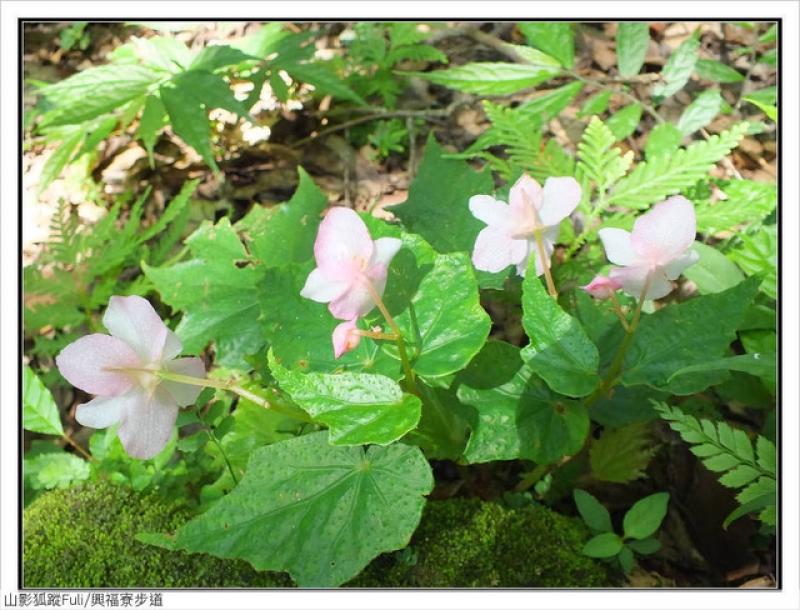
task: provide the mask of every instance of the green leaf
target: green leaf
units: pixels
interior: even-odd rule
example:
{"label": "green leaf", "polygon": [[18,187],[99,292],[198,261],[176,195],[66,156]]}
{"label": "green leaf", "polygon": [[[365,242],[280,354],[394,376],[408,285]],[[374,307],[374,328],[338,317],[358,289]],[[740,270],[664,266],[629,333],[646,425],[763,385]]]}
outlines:
{"label": "green leaf", "polygon": [[626,546],[638,554],[647,555],[657,552],[661,547],[660,543],[657,539],[650,537],[639,540],[631,540],[626,542]]}
{"label": "green leaf", "polygon": [[442,86],[457,90],[479,95],[508,95],[529,88],[534,87],[560,73],[558,68],[498,62],[479,62],[430,72],[401,72],[401,74],[421,78]]}
{"label": "green leaf", "polygon": [[733,180],[719,184],[720,190],[724,193],[724,197],[715,202],[703,205],[698,202],[696,206],[697,230],[702,233],[716,233],[736,229],[744,224],[761,221],[777,208],[777,184],[766,182],[762,183],[749,180]]}
{"label": "green leaf", "polygon": [[40,91],[54,106],[54,110],[45,114],[40,123],[40,128],[64,125],[75,125],[118,109],[130,101],[148,92],[158,82],[159,74],[146,66],[131,64],[123,67],[116,65],[106,65],[86,69],[66,79],[44,88]]}
{"label": "green leaf", "polygon": [[706,126],[718,115],[722,107],[722,98],[719,90],[715,90],[702,91],[689,106],[685,109],[680,118],[677,126],[681,134],[685,136],[689,135]]}
{"label": "green leaf", "polygon": [[555,300],[545,290],[540,279],[535,274],[532,260],[523,283],[523,326],[531,342],[522,349],[522,357],[538,375],[542,377],[555,392],[575,397],[585,396],[593,391],[599,383],[599,354],[577,319],[564,312]]}
{"label": "green leaf", "polygon": [[202,70],[213,71],[223,67],[234,65],[249,60],[255,60],[259,59],[240,50],[227,45],[205,46],[193,59],[188,67],[188,70]]}
{"label": "green leaf", "polygon": [[[737,495],[737,500],[741,505],[729,515],[724,521],[723,526],[726,530],[730,523],[742,516],[749,513],[759,511],[776,505],[777,501],[776,480],[770,477],[764,476],[752,483]],[[770,520],[774,517],[774,513],[768,511],[765,516]],[[775,522],[765,521],[768,525],[775,525]]]}
{"label": "green leaf", "polygon": [[654,534],[661,524],[666,514],[669,500],[669,493],[661,492],[646,497],[636,502],[626,514],[623,521],[623,530],[626,538],[644,539]]}
{"label": "green leaf", "polygon": [[600,532],[613,532],[613,528],[608,510],[593,496],[583,490],[575,489],[573,494],[576,505],[581,516],[588,526],[593,530]]}
{"label": "green leaf", "polygon": [[174,82],[171,81],[162,85],[160,91],[160,97],[169,116],[170,122],[174,131],[184,142],[195,150],[215,173],[220,173],[211,147],[211,130],[207,113],[204,107],[190,90],[184,88],[176,87]]}
{"label": "green leaf", "polygon": [[73,163],[83,155],[91,153],[95,151],[101,142],[105,140],[119,123],[118,118],[113,116],[107,118],[99,123],[86,138],[78,151],[72,159]]}
{"label": "green leaf", "polygon": [[[410,302],[404,303],[402,312],[395,315],[392,301],[387,297],[387,305],[401,331],[414,352],[412,366],[417,374],[429,379],[447,376],[464,368],[484,344],[491,329],[491,320],[482,306],[468,254],[458,252],[447,254],[435,253],[433,265],[422,277]],[[397,276],[404,271],[401,257],[392,268],[389,279],[396,286],[408,286]],[[384,342],[382,347],[387,353],[399,358],[395,344]],[[429,267],[424,262],[425,254],[419,254],[413,274],[420,268]]]}
{"label": "green leaf", "polygon": [[756,106],[760,109],[766,114],[768,118],[776,122],[778,121],[778,110],[776,105],[765,104],[753,96],[753,95],[742,97],[742,100],[749,102]]}
{"label": "green leaf", "polygon": [[609,117],[606,121],[606,125],[611,131],[617,141],[622,141],[633,133],[640,122],[642,110],[642,106],[637,103],[626,106]]}
{"label": "green leaf", "polygon": [[632,550],[626,545],[620,550],[618,557],[619,562],[624,572],[628,573],[632,571],[635,565],[635,561]]}
{"label": "green leaf", "polygon": [[756,446],[758,457],[758,466],[775,477],[776,471],[776,462],[777,458],[775,445],[762,436],[758,436],[756,442]]}
{"label": "green leaf", "polygon": [[416,386],[422,401],[421,417],[418,426],[404,437],[403,442],[419,446],[423,451],[428,459],[443,459],[458,460],[463,455],[470,433],[468,420],[471,413],[470,407],[461,403],[454,390],[450,388],[430,387],[417,378]]}
{"label": "green leaf", "polygon": [[316,185],[308,174],[302,167],[298,167],[299,184],[290,201],[270,207],[255,206],[250,213],[236,224],[235,228],[244,234],[253,257],[266,267],[275,267],[295,263],[301,263],[313,257],[313,249],[322,213],[328,204],[328,198]]}
{"label": "green leaf", "polygon": [[695,66],[695,71],[701,78],[710,80],[717,83],[732,83],[744,81],[744,76],[735,69],[716,60],[702,59],[698,59]]}
{"label": "green leaf", "polygon": [[721,453],[710,457],[704,460],[703,463],[705,467],[713,472],[723,472],[732,469],[740,464],[739,458],[730,454],[725,453]]}
{"label": "green leaf", "polygon": [[607,90],[592,96],[582,105],[577,117],[581,117],[595,115],[599,115],[606,111],[611,97],[611,91]]}
{"label": "green leaf", "polygon": [[458,398],[461,402],[474,408],[476,412],[470,423],[472,430],[464,455],[471,463],[518,459],[530,459],[540,464],[554,463],[562,459],[564,455],[574,455],[582,448],[589,430],[589,420],[587,410],[577,402],[564,400],[551,392],[545,383],[531,371],[530,367],[521,361],[518,348],[506,343],[489,341],[467,369],[458,374],[455,383]]}
{"label": "green leaf", "polygon": [[742,246],[730,252],[730,256],[741,268],[749,276],[758,274],[762,276],[761,290],[769,297],[777,300],[777,225],[762,227],[756,234],[741,236]]}
{"label": "green leaf", "polygon": [[32,489],[62,489],[67,488],[89,479],[91,472],[89,464],[74,454],[59,452],[57,453],[44,453],[25,461],[25,470],[32,475],[29,480]]}
{"label": "green leaf", "polygon": [[745,464],[741,464],[719,477],[719,482],[724,486],[733,488],[742,487],[750,483],[763,474],[760,471]]}
{"label": "green leaf", "polygon": [[678,150],[680,146],[682,137],[680,132],[674,124],[670,123],[663,123],[654,127],[649,134],[645,146],[645,155],[648,160],[661,155],[670,155]]}
{"label": "green leaf", "polygon": [[425,152],[414,179],[409,188],[409,197],[405,202],[386,208],[401,220],[408,231],[419,234],[439,252],[472,251],[477,235],[486,226],[471,215],[468,205],[469,199],[472,195],[492,193],[494,184],[490,172],[477,173],[464,161],[441,158],[444,152],[431,133],[426,143]]}
{"label": "green leaf", "polygon": [[699,257],[698,261],[685,270],[683,274],[687,279],[695,283],[700,294],[709,294],[718,293],[733,287],[744,280],[744,275],[734,263],[717,249],[699,242],[694,242],[690,249],[698,253]]}
{"label": "green leaf", "polygon": [[302,374],[290,371],[279,364],[270,350],[269,359],[270,369],[284,390],[317,421],[330,427],[330,443],[336,445],[379,444],[384,446],[396,440],[416,426],[421,416],[421,403],[418,397],[403,393],[396,381],[380,375],[347,372],[336,375],[313,373]]}
{"label": "green leaf", "polygon": [[620,553],[624,545],[622,540],[616,533],[610,532],[600,534],[589,540],[582,550],[582,554],[596,558],[607,558],[612,557]]}
{"label": "green leaf", "polygon": [[698,58],[699,40],[692,36],[683,42],[670,56],[662,71],[662,77],[666,84],[656,84],[653,92],[655,97],[662,100],[673,95],[682,89],[689,80],[694,70]]}
{"label": "green leaf", "polygon": [[588,178],[594,182],[598,193],[603,193],[627,172],[633,160],[632,150],[622,156],[621,150],[613,145],[618,141],[611,129],[595,116],[590,121],[578,146],[580,160],[577,168]]}
{"label": "green leaf", "polygon": [[628,77],[637,75],[643,66],[650,40],[649,25],[645,22],[623,22],[618,25],[616,37],[616,51],[618,68],[621,76]]}
{"label": "green leaf", "polygon": [[593,475],[597,480],[618,483],[624,483],[645,477],[645,470],[657,449],[648,435],[647,422],[640,422],[618,428],[604,430],[598,439],[592,442],[589,453],[591,467]]}
{"label": "green leaf", "polygon": [[246,370],[251,368],[243,356],[258,352],[265,343],[259,319],[260,311],[257,284],[264,272],[264,268],[249,256],[227,218],[223,218],[217,225],[204,224],[185,241],[195,258],[169,267],[154,268],[143,263],[142,268],[161,295],[163,300],[173,308],[183,310],[184,314],[176,330],[187,353],[200,353],[211,340],[215,342],[218,364]]}
{"label": "green leaf", "polygon": [[557,59],[566,69],[572,69],[574,65],[574,41],[571,23],[557,22],[524,22],[519,24],[520,30],[532,46]]}
{"label": "green leaf", "polygon": [[54,180],[58,178],[62,171],[69,161],[78,144],[82,141],[86,134],[82,130],[78,129],[64,134],[60,144],[43,165],[37,188],[37,196],[41,196],[44,191]]}
{"label": "green leaf", "polygon": [[217,502],[205,513],[179,529],[174,546],[193,552],[205,552],[224,558],[244,558],[258,570],[288,571],[300,587],[335,587],[353,578],[378,554],[406,547],[421,518],[425,495],[431,491],[434,483],[430,468],[419,448],[401,444],[384,447],[336,447],[329,445],[326,432],[319,432],[260,448],[253,452],[247,472],[238,486]]}
{"label": "green leaf", "polygon": [[734,370],[748,373],[757,377],[763,377],[776,378],[777,363],[775,354],[746,354],[744,355],[734,356],[706,361],[680,369],[670,376],[668,383],[672,382],[678,376],[701,371],[729,371]]}
{"label": "green leaf", "polygon": [[561,73],[561,65],[557,59],[543,52],[538,49],[523,45],[504,44],[504,47],[512,51],[522,58],[530,66],[557,73]]}
{"label": "green leaf", "polygon": [[139,124],[137,135],[142,141],[148,154],[151,168],[154,168],[153,150],[157,140],[157,136],[162,127],[166,124],[166,110],[160,98],[156,95],[152,95],[147,97]]}
{"label": "green leaf", "polygon": [[747,127],[746,123],[736,125],[730,130],[703,141],[699,141],[672,154],[662,154],[636,166],[634,170],[617,184],[608,198],[608,204],[637,209],[644,209],[657,202],[684,189],[695,185],[698,180],[706,179],[708,173],[720,159],[726,156],[738,143],[745,134]]}
{"label": "green leaf", "polygon": [[329,94],[341,99],[350,101],[363,106],[367,104],[365,100],[348,86],[335,72],[326,66],[324,62],[306,63],[300,63],[292,61],[287,61],[287,58],[280,55],[269,66],[273,70],[285,70],[293,79],[313,85],[319,91],[325,95]]}
{"label": "green leaf", "polygon": [[49,435],[62,436],[64,432],[57,406],[50,392],[29,366],[23,366],[23,416],[22,425],[25,430]]}
{"label": "green leaf", "polygon": [[682,375],[674,380],[669,381],[673,374],[689,366],[720,357],[736,336],[736,330],[757,290],[758,282],[749,279],[723,292],[698,297],[678,304],[663,308],[641,319],[633,340],[624,358],[622,382],[627,386],[643,383],[677,394],[685,395],[697,392],[719,381],[719,375],[706,373]]}

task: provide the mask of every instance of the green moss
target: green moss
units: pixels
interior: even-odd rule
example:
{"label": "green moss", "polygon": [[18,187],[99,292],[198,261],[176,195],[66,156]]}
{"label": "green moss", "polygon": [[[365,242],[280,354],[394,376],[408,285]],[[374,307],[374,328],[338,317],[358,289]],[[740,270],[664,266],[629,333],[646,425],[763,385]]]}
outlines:
{"label": "green moss", "polygon": [[[277,587],[294,586],[288,576],[269,572],[257,572],[244,560],[224,560],[208,555],[171,551],[135,541],[137,532],[173,532],[193,515],[188,507],[166,503],[161,497],[139,493],[107,483],[44,493],[23,512],[23,575],[25,588],[134,587]],[[405,551],[384,554],[374,560],[361,575],[347,585],[365,587],[599,587],[611,585],[602,565],[579,553],[589,534],[582,521],[557,514],[542,505],[512,510],[474,499],[427,503],[420,526]]]}
{"label": "green moss", "polygon": [[560,515],[543,506],[529,506],[516,510],[508,510],[497,504],[471,499],[427,503],[419,529],[412,538],[408,551],[401,554],[385,554],[378,558],[358,577],[350,582],[348,586],[377,587],[600,587],[611,585],[604,567],[595,561],[579,553],[588,536],[588,531],[582,521]]}
{"label": "green moss", "polygon": [[137,532],[157,532],[172,533],[193,514],[187,507],[167,503],[158,496],[142,494],[108,483],[47,492],[25,509],[23,519],[23,578],[25,587],[39,588],[66,587],[107,587],[120,588],[143,587],[276,587],[291,584],[287,577],[255,570],[245,561],[229,561],[202,554],[188,554],[183,551],[170,551],[135,541]]}

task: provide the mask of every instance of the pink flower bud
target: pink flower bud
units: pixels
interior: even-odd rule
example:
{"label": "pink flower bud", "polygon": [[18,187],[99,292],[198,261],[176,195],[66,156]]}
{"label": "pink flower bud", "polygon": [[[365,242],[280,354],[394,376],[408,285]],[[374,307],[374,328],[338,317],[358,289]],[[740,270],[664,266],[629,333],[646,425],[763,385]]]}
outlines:
{"label": "pink flower bud", "polygon": [[579,287],[594,297],[601,300],[611,298],[616,291],[622,288],[622,285],[606,276],[598,275],[587,285]]}
{"label": "pink flower bud", "polygon": [[359,344],[361,340],[361,336],[358,332],[356,324],[357,318],[341,323],[335,328],[332,334],[332,339],[334,350],[334,354],[336,359],[340,358],[345,352],[355,349]]}

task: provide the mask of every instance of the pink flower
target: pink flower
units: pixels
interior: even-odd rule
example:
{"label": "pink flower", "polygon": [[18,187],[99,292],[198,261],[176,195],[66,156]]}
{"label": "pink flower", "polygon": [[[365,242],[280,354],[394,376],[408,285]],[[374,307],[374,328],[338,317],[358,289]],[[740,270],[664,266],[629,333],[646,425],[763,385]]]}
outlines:
{"label": "pink flower", "polygon": [[367,315],[376,305],[371,290],[381,298],[385,289],[389,263],[403,244],[400,239],[385,237],[372,241],[366,226],[356,212],[347,208],[337,207],[330,210],[320,225],[314,248],[317,267],[310,273],[300,295],[318,302],[329,302],[329,309],[334,318],[350,320]]}
{"label": "pink flower", "polygon": [[182,349],[182,344],[175,334],[166,327],[147,300],[137,296],[123,297],[113,296],[102,320],[111,335],[94,334],[83,337],[66,347],[56,359],[59,371],[71,384],[99,397],[78,406],[75,417],[80,424],[94,428],[104,428],[119,422],[118,435],[127,453],[137,459],[148,459],[158,455],[172,435],[179,407],[193,403],[201,391],[200,387],[160,379],[155,373],[163,370],[178,374],[201,378],[205,377],[205,366],[199,357],[175,359]]}
{"label": "pink flower", "polygon": [[594,297],[601,300],[611,298],[616,291],[622,288],[622,285],[618,282],[605,276],[597,275],[588,285],[579,287]]}
{"label": "pink flower", "polygon": [[621,284],[623,290],[631,296],[640,297],[647,282],[650,281],[643,299],[659,299],[670,293],[673,287],[669,280],[675,280],[684,270],[697,261],[699,257],[695,251],[687,251],[694,241],[696,230],[696,218],[693,204],[682,196],[673,196],[665,201],[655,205],[651,211],[636,220],[632,232],[614,228],[601,229],[598,234],[603,242],[608,260],[622,268],[611,268],[610,279]]}
{"label": "pink flower", "polygon": [[334,348],[334,354],[336,359],[340,358],[345,352],[355,349],[359,344],[361,340],[361,336],[357,331],[357,318],[339,324],[334,330],[332,336],[332,340]]}
{"label": "pink flower", "polygon": [[[544,274],[545,265],[549,269],[550,261],[559,232],[560,222],[572,213],[581,200],[581,188],[577,181],[572,177],[547,178],[543,189],[536,180],[524,174],[511,189],[508,205],[487,195],[471,196],[469,203],[470,211],[475,217],[488,225],[478,235],[473,252],[472,261],[477,269],[493,273],[501,271],[510,265],[516,265],[517,273],[524,277],[530,255],[535,252],[536,275]],[[540,230],[546,261],[541,259],[535,236],[535,230]]]}

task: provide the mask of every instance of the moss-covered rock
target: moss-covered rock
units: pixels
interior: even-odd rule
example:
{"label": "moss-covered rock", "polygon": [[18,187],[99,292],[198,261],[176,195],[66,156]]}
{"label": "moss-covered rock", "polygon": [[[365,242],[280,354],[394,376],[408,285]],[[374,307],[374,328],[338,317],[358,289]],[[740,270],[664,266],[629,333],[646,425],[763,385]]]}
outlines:
{"label": "moss-covered rock", "polygon": [[515,510],[508,510],[497,504],[473,499],[455,499],[442,502],[427,502],[419,529],[415,533],[407,550],[400,553],[385,554],[373,561],[361,575],[347,586],[382,587],[601,587],[611,585],[605,566],[579,553],[590,535],[583,521],[561,515],[544,506],[528,506]]}
{"label": "moss-covered rock", "polygon": [[292,581],[282,575],[254,570],[245,560],[229,561],[202,554],[188,554],[183,551],[170,551],[136,541],[134,536],[140,532],[173,532],[192,515],[187,506],[169,504],[158,496],[142,494],[108,483],[47,492],[25,509],[23,519],[23,578],[25,587],[39,588],[68,587],[107,587],[120,588],[143,587],[277,587],[290,585]]}
{"label": "moss-covered rock", "polygon": [[[224,560],[208,555],[171,551],[135,541],[138,532],[173,532],[193,515],[189,507],[167,503],[160,496],[143,494],[108,483],[47,492],[23,511],[23,586],[37,588],[70,587],[156,587],[278,587],[295,586],[287,575],[256,571],[244,560]],[[598,587],[610,585],[604,567],[579,553],[589,534],[581,520],[562,516],[543,506],[529,506],[515,511],[474,499],[427,503],[420,525],[406,550],[379,556],[348,586],[373,587]]]}

